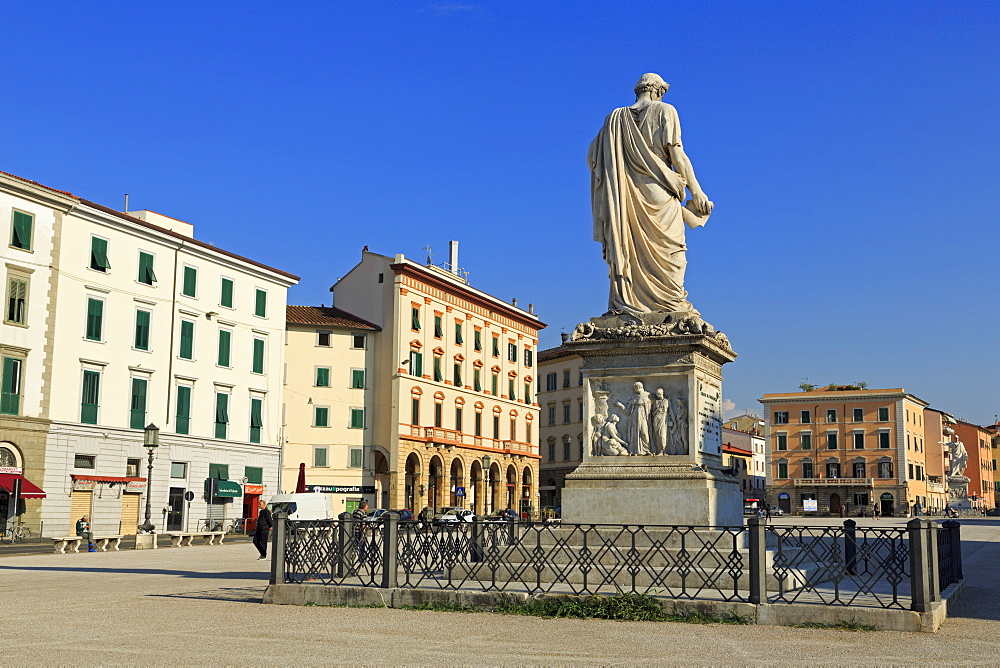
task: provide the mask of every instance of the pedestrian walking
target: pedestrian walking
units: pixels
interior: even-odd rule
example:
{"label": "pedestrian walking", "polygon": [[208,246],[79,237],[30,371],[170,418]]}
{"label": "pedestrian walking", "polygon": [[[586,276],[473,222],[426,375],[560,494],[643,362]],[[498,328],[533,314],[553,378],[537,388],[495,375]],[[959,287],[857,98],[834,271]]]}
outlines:
{"label": "pedestrian walking", "polygon": [[358,560],[361,565],[365,562],[367,555],[367,546],[365,538],[368,503],[366,500],[362,500],[352,514],[353,528],[354,538],[357,546]]}
{"label": "pedestrian walking", "polygon": [[873,505],[873,518],[875,519],[879,519],[880,515],[880,509],[877,503]]}
{"label": "pedestrian walking", "polygon": [[97,552],[92,542],[93,538],[89,520],[89,515],[84,515],[76,522],[76,534],[86,540],[88,544],[88,552]]}
{"label": "pedestrian walking", "polygon": [[272,517],[271,512],[266,508],[266,503],[263,499],[259,499],[258,504],[259,510],[254,535],[253,543],[260,555],[258,560],[263,560],[267,558],[267,548],[269,537],[269,533],[272,526]]}
{"label": "pedestrian walking", "polygon": [[764,507],[765,519],[766,523],[771,521],[771,510],[769,505],[765,505]]}

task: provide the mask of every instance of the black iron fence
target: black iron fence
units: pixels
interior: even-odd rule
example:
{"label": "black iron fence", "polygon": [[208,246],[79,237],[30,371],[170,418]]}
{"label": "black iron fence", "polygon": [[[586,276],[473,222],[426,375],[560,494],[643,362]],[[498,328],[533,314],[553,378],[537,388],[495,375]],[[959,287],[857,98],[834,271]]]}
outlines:
{"label": "black iron fence", "polygon": [[744,527],[581,525],[476,521],[435,526],[400,520],[393,514],[383,515],[379,521],[357,522],[346,512],[336,521],[291,521],[277,513],[272,554],[272,583],[286,583],[578,594],[642,593],[676,599],[737,601],[753,603],[807,603],[926,610],[945,587],[962,579],[959,523],[950,520],[941,525],[917,518],[902,528],[859,528],[852,519],[833,527],[768,525],[755,517]]}

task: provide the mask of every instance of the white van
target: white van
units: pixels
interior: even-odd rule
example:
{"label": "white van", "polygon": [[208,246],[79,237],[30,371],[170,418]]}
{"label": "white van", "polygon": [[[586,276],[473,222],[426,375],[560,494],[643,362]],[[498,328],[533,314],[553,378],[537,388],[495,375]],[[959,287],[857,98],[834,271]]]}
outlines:
{"label": "white van", "polygon": [[302,493],[278,494],[273,496],[267,504],[267,508],[273,513],[279,511],[284,511],[288,513],[288,518],[292,520],[333,520],[338,516],[333,507],[332,495],[318,492]]}

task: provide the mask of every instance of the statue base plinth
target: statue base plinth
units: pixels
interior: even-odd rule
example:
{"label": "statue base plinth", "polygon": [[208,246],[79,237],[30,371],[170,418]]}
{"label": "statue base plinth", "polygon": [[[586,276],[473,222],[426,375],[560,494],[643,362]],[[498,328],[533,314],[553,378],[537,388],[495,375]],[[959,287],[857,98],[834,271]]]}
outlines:
{"label": "statue base plinth", "polygon": [[611,328],[606,316],[590,321],[603,326],[586,328],[564,346],[583,357],[585,432],[583,463],[567,477],[562,494],[562,520],[568,523],[589,523],[717,526],[742,524],[743,496],[736,477],[722,470],[722,365],[736,358],[725,336],[711,329],[700,334],[667,332],[668,324],[645,323]]}

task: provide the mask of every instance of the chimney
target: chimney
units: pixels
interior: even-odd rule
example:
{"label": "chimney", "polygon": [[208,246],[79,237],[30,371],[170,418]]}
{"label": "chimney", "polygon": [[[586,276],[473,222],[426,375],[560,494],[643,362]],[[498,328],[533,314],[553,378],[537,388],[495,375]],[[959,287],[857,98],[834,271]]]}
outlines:
{"label": "chimney", "polygon": [[534,315],[534,307],[533,303],[529,303],[528,308],[528,313],[532,315]]}
{"label": "chimney", "polygon": [[517,298],[512,298],[511,302],[512,306],[517,307]]}
{"label": "chimney", "polygon": [[458,248],[459,242],[455,240],[449,242],[449,268],[451,272],[457,276],[459,274],[458,253]]}

